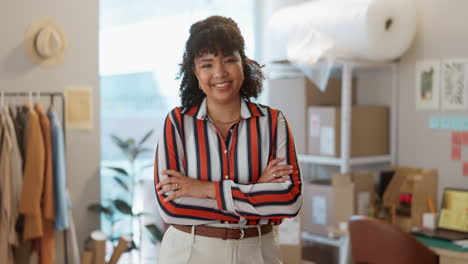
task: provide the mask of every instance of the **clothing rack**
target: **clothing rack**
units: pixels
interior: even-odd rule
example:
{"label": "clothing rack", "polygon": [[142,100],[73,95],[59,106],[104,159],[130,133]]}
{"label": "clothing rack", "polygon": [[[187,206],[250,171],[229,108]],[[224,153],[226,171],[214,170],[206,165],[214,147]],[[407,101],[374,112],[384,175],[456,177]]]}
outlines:
{"label": "clothing rack", "polygon": [[31,100],[35,97],[50,97],[51,104],[54,104],[54,98],[56,97],[60,97],[62,101],[62,126],[64,134],[64,142],[66,147],[66,138],[65,134],[66,130],[65,113],[66,105],[65,100],[65,96],[63,92],[45,92],[35,91],[31,91],[29,92],[4,92],[0,93],[0,98],[1,96],[10,97],[30,97],[30,101]]}
{"label": "clothing rack", "polygon": [[[6,92],[0,91],[0,98],[2,105],[4,97],[28,97],[31,104],[34,98],[43,97],[49,97],[52,105],[54,105],[54,101],[55,97],[60,97],[62,102],[62,122],[63,136],[65,152],[66,155],[66,130],[65,113],[66,105],[65,96],[63,92],[43,92],[39,91],[19,92]],[[67,243],[67,231],[63,231],[64,247],[64,254],[65,264],[68,264]]]}

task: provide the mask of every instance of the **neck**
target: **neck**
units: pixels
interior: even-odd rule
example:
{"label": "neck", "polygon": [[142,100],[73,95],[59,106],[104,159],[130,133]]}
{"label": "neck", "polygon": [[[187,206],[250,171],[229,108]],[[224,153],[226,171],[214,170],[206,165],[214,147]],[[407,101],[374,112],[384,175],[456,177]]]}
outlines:
{"label": "neck", "polygon": [[207,112],[211,119],[215,121],[224,122],[228,122],[239,119],[240,118],[241,106],[241,98],[238,99],[240,100],[235,100],[231,102],[227,103],[223,103],[221,104],[207,99]]}

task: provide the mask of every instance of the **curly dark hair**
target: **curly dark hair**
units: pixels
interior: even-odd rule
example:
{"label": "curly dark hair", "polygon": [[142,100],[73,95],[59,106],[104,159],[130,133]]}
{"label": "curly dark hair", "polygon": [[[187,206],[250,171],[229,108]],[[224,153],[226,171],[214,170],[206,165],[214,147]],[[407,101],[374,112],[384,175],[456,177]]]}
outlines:
{"label": "curly dark hair", "polygon": [[239,93],[242,98],[248,101],[252,98],[257,98],[264,88],[262,83],[264,76],[261,70],[262,66],[257,62],[248,58],[245,54],[245,44],[244,39],[235,21],[230,18],[219,16],[212,16],[192,24],[190,31],[190,35],[186,43],[185,50],[183,56],[183,62],[181,63],[177,79],[181,79],[180,89],[180,93],[182,108],[188,108],[200,104],[206,94],[198,87],[198,80],[194,72],[194,61],[196,57],[209,53],[216,55],[220,52],[225,56],[232,55],[235,51],[239,52],[242,62],[244,76],[244,80]]}

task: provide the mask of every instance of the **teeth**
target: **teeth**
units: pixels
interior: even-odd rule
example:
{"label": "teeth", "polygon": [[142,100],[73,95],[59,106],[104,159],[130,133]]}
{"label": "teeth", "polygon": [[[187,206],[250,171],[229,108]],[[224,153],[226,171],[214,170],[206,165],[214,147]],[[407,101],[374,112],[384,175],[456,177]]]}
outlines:
{"label": "teeth", "polygon": [[226,87],[224,86],[228,85],[228,83],[224,83],[222,84],[215,84],[216,87]]}

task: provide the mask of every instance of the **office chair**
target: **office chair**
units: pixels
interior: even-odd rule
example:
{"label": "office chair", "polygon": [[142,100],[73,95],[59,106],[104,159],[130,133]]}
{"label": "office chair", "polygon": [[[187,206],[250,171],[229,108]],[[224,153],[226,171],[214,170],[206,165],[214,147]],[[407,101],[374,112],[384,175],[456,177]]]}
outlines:
{"label": "office chair", "polygon": [[355,264],[439,264],[439,256],[412,236],[395,226],[383,221],[362,216],[352,216],[349,222],[349,226],[351,247],[352,257]]}

